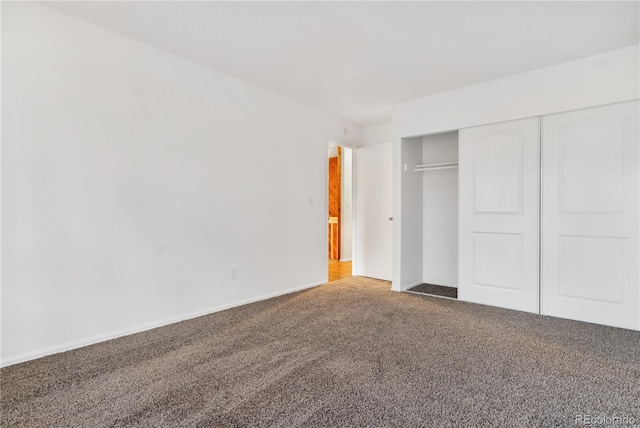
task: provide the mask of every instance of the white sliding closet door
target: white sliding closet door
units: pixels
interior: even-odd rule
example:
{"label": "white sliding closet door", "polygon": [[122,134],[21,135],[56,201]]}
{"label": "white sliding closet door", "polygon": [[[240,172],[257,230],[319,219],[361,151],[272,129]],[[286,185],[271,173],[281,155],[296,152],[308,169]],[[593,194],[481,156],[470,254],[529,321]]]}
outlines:
{"label": "white sliding closet door", "polygon": [[640,270],[639,235],[640,220],[639,201],[639,102],[635,101],[552,115],[543,117],[542,234],[542,314],[632,329],[639,329],[639,274]]}
{"label": "white sliding closet door", "polygon": [[526,119],[459,130],[459,299],[466,301],[537,313],[539,312],[539,191],[540,185],[539,148],[539,118]]}

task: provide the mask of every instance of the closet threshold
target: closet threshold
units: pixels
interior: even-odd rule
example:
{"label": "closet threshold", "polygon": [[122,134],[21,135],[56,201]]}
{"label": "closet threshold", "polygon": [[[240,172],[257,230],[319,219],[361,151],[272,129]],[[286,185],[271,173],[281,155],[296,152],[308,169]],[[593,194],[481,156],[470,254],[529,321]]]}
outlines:
{"label": "closet threshold", "polygon": [[457,288],[424,283],[419,285],[412,287],[405,291],[416,294],[425,295],[453,300],[457,300]]}

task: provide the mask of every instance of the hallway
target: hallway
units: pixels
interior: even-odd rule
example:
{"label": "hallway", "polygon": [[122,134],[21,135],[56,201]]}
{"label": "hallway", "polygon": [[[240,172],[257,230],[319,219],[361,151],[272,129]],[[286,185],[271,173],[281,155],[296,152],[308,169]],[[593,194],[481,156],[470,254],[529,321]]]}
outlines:
{"label": "hallway", "polygon": [[352,277],[352,261],[344,262],[340,262],[336,260],[329,260],[328,268],[329,276],[329,283],[340,279]]}

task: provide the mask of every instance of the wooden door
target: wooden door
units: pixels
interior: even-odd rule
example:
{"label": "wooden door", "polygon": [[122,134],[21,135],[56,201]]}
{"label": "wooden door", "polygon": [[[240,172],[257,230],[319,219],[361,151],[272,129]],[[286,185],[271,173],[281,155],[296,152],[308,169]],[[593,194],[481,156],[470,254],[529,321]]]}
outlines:
{"label": "wooden door", "polygon": [[536,313],[539,311],[539,118],[519,120],[459,130],[459,299],[467,301]]}
{"label": "wooden door", "polygon": [[329,203],[328,216],[328,251],[330,260],[340,260],[340,228],[341,206],[341,147],[337,147],[337,156],[329,158],[328,175],[329,179],[328,186],[328,199]]}
{"label": "wooden door", "polygon": [[639,196],[639,103],[635,101],[551,115],[543,117],[542,176],[542,314],[639,330],[639,290],[640,256],[639,247],[640,207]]}

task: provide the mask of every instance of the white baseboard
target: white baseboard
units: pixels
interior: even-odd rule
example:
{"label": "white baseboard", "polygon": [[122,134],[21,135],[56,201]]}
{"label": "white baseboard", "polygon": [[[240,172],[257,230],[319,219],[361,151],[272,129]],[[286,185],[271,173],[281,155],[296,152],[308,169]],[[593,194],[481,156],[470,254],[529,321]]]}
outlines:
{"label": "white baseboard", "polygon": [[339,259],[339,262],[348,262],[352,261],[352,258],[346,258],[342,259]]}
{"label": "white baseboard", "polygon": [[421,279],[420,281],[414,282],[414,283],[403,286],[401,290],[398,291],[405,291],[408,289],[418,285],[423,284],[423,282]]}
{"label": "white baseboard", "polygon": [[326,283],[326,281],[322,281],[280,291],[228,304],[200,310],[177,316],[128,328],[71,342],[30,352],[7,358],[1,360],[0,367],[4,367],[54,354],[71,350],[117,338],[133,334],[202,316],[267,299],[315,287]]}

